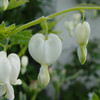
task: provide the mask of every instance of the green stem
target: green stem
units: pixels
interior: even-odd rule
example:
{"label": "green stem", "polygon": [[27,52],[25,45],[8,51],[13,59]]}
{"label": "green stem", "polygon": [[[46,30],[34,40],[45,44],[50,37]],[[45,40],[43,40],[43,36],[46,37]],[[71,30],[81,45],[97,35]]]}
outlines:
{"label": "green stem", "polygon": [[100,7],[75,7],[73,8],[67,9],[54,14],[50,15],[46,17],[47,21],[49,19],[51,19],[55,17],[68,12],[80,10],[79,11],[82,9],[86,10],[84,9],[89,10],[97,9],[100,10]]}
{"label": "green stem", "polygon": [[8,34],[7,37],[11,36],[15,33],[19,32],[25,29],[35,25],[40,23],[44,21],[45,21],[44,15],[43,17],[41,17],[35,20],[21,26],[17,28],[13,31]]}
{"label": "green stem", "polygon": [[20,58],[24,53],[25,55],[26,49],[27,51],[27,46],[26,46],[22,49],[21,50],[18,54]]}
{"label": "green stem", "polygon": [[31,99],[32,100],[36,100],[38,93],[37,91],[36,94],[35,92]]}
{"label": "green stem", "polygon": [[93,9],[98,10],[100,10],[100,7],[75,7],[73,8],[67,9],[56,13],[48,16],[46,17],[44,17],[44,16],[36,20],[32,21],[17,28],[13,31],[8,34],[7,37],[14,35],[13,34],[23,30],[32,26],[40,23],[46,20],[48,20],[60,15],[61,15],[68,12],[75,11],[79,10],[79,11],[83,9],[86,10],[84,9],[89,10],[95,10]]}
{"label": "green stem", "polygon": [[46,39],[47,41],[48,31],[48,24],[46,20],[45,21],[46,30],[45,37],[46,35]]}
{"label": "green stem", "polygon": [[84,22],[85,14],[84,10],[79,10],[82,12],[83,16],[82,21],[82,25]]}

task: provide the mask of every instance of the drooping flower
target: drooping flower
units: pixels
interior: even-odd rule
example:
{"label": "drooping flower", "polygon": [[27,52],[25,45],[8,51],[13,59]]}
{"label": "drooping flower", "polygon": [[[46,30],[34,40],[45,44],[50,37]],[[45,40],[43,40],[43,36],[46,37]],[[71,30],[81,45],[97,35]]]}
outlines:
{"label": "drooping flower", "polygon": [[78,22],[81,18],[81,14],[79,13],[75,13],[74,15],[73,13],[73,18],[75,22],[75,26],[76,26]]}
{"label": "drooping flower", "polygon": [[21,72],[23,75],[26,71],[26,68],[28,64],[28,57],[26,56],[22,56],[21,59],[22,69],[21,67]]}
{"label": "drooping flower", "polygon": [[3,51],[1,51],[0,54],[0,96],[5,95],[3,94],[7,93],[7,97],[9,100],[13,100],[14,98],[14,91],[12,85],[14,85],[21,84],[21,80],[19,79],[17,80],[20,70],[20,60],[18,56],[19,55],[17,55],[13,53],[11,54],[7,57],[5,52]]}
{"label": "drooping flower", "polygon": [[38,77],[38,81],[41,85],[42,86],[47,86],[48,82],[49,84],[50,78],[48,70],[48,66],[52,64],[57,60],[61,53],[62,49],[62,43],[58,36],[54,34],[52,34],[48,35],[47,40],[46,38],[43,34],[39,33],[33,36],[32,37],[30,40],[29,44],[28,48],[29,46],[29,51],[31,56],[32,56],[34,60],[41,64],[40,73],[39,71]]}
{"label": "drooping flower", "polygon": [[65,23],[64,23],[66,28],[69,32],[69,34],[72,38],[73,34],[74,25],[73,21],[65,21]]}
{"label": "drooping flower", "polygon": [[79,61],[82,63],[80,64],[84,64],[86,60],[87,52],[87,48],[86,48],[88,41],[90,33],[90,27],[88,23],[89,22],[84,22],[83,24],[79,23],[76,27],[75,32],[76,38],[78,45],[77,54],[78,52]]}

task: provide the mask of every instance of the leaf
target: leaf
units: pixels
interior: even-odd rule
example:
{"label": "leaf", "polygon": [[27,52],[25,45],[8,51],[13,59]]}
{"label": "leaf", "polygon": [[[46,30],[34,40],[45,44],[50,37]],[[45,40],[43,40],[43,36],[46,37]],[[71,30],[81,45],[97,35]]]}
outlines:
{"label": "leaf", "polygon": [[96,93],[93,92],[92,100],[99,100],[99,98],[96,94]]}
{"label": "leaf", "polygon": [[4,22],[3,21],[0,25],[0,41],[6,38],[7,38],[7,33],[8,35],[10,31],[11,32],[15,27],[15,24],[13,24],[10,26],[6,27]]}
{"label": "leaf", "polygon": [[10,0],[7,10],[9,10],[17,7],[25,3],[29,2],[29,0]]}
{"label": "leaf", "polygon": [[19,32],[10,37],[10,41],[14,44],[20,44],[27,45],[32,35],[32,31],[30,30],[26,30]]}

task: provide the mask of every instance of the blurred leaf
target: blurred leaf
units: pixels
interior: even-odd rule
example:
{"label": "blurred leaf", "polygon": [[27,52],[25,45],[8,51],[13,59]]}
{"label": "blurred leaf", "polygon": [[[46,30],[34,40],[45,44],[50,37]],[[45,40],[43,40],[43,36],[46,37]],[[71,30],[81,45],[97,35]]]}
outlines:
{"label": "blurred leaf", "polygon": [[10,37],[10,41],[14,44],[20,44],[27,45],[32,35],[32,31],[30,30],[26,30],[19,32]]}
{"label": "blurred leaf", "polygon": [[20,99],[18,100],[27,100],[26,94],[24,94],[21,92],[19,93],[19,97]]}
{"label": "blurred leaf", "polygon": [[93,92],[92,100],[99,100],[99,97]]}
{"label": "blurred leaf", "polygon": [[0,25],[0,41],[6,38],[9,33],[15,28],[15,24],[13,24],[10,26],[6,27],[4,22],[3,21]]}
{"label": "blurred leaf", "polygon": [[[64,18],[65,14],[63,17],[62,15],[59,19],[51,21],[48,22],[48,30],[50,34],[51,32],[55,34],[61,33],[61,31],[56,30],[52,30],[57,23]],[[42,30],[38,32],[43,32],[41,33],[45,34],[46,26],[45,27],[45,22],[42,22],[40,25],[42,29]]]}
{"label": "blurred leaf", "polygon": [[7,10],[15,8],[25,3],[29,2],[29,0],[10,0]]}

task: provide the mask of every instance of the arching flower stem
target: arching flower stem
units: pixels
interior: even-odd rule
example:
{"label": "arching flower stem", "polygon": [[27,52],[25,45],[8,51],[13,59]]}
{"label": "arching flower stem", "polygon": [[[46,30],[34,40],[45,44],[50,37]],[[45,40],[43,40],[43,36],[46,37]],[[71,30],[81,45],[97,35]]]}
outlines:
{"label": "arching flower stem", "polygon": [[[43,16],[35,20],[25,24],[17,28],[11,32],[9,32],[9,35],[8,33],[7,37],[11,36],[16,33],[30,27],[40,23],[46,20],[48,20],[60,15],[73,11],[87,10],[100,10],[100,7],[98,6],[94,6],[96,7],[76,7],[64,10],[50,15],[45,17]],[[84,18],[83,17],[83,19],[84,19]]]}

